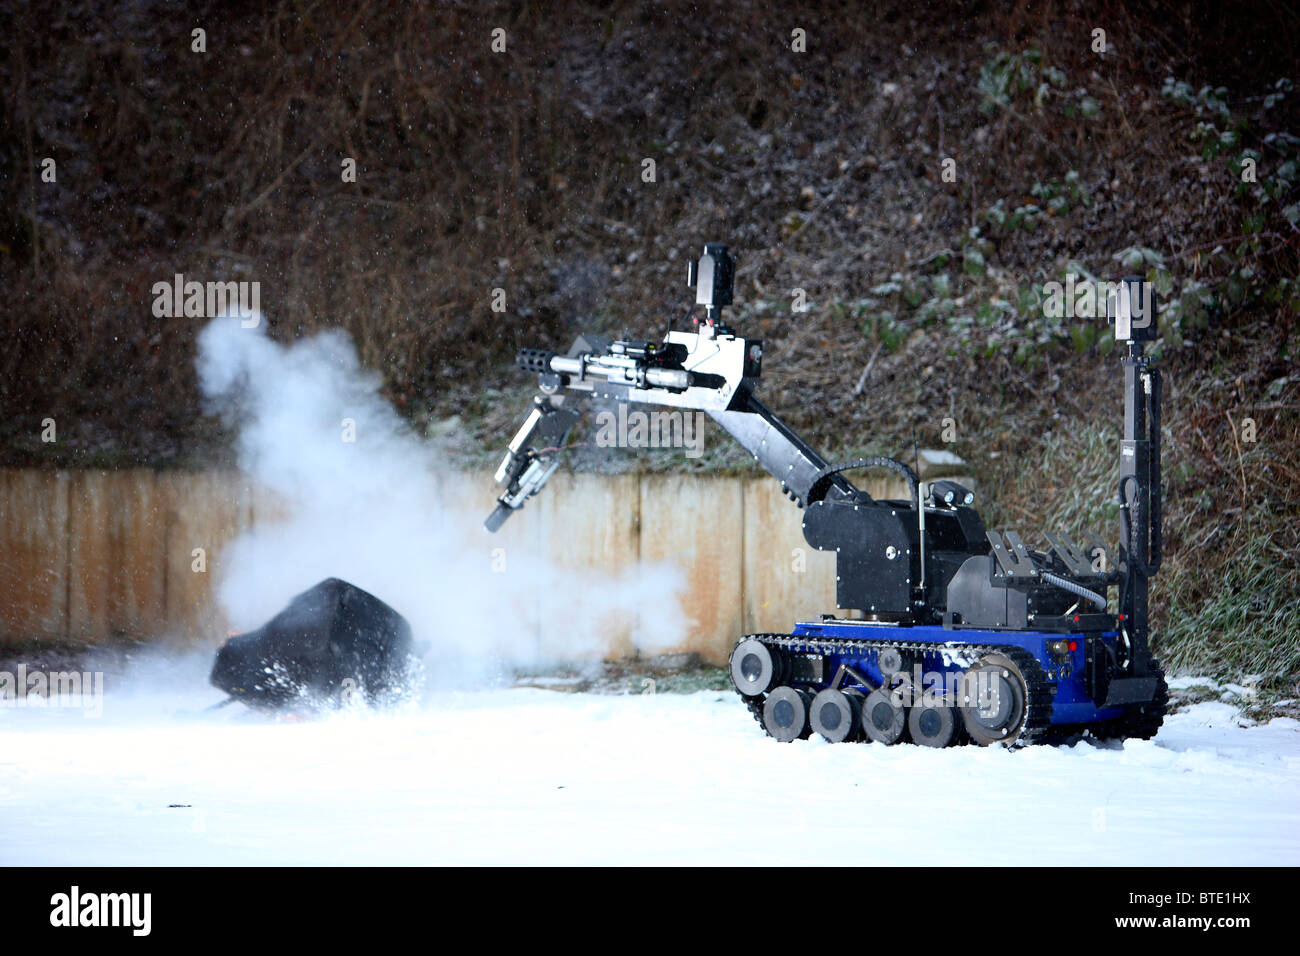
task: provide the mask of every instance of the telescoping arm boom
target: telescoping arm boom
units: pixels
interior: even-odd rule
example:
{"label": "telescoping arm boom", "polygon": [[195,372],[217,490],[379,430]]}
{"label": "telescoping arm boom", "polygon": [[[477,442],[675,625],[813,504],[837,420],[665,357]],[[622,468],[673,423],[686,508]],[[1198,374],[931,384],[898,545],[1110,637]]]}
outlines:
{"label": "telescoping arm boom", "polygon": [[827,462],[752,394],[761,370],[762,342],[741,337],[721,322],[721,306],[731,303],[734,264],[724,245],[709,243],[699,261],[691,264],[689,281],[706,313],[697,331],[670,331],[663,342],[612,341],[596,335],[580,335],[566,355],[537,349],[521,349],[515,362],[520,369],[538,374],[540,391],[522,427],[513,439],[494,478],[504,489],[485,525],[492,532],[542,488],[558,464],[557,458],[578,415],[562,406],[566,397],[575,395],[704,411],[755,457],[756,462],[780,481],[787,494],[802,504],[815,486],[849,494],[854,487],[840,474],[823,475]]}
{"label": "telescoping arm boom", "polygon": [[1145,346],[1157,338],[1156,301],[1151,284],[1135,276],[1125,278],[1108,301],[1108,319],[1113,325],[1116,342],[1127,347],[1121,361],[1123,370],[1124,424],[1121,447],[1121,464],[1117,495],[1121,518],[1119,604],[1121,628],[1130,643],[1132,672],[1150,683],[1149,622],[1148,593],[1150,580],[1159,569],[1162,558],[1161,485],[1161,401],[1162,383],[1160,372],[1145,353]]}

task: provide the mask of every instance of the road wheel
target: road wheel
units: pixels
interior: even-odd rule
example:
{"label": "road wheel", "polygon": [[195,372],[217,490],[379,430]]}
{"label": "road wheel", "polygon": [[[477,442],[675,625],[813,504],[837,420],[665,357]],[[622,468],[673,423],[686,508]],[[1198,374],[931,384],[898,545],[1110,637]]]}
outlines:
{"label": "road wheel", "polygon": [[832,744],[856,739],[860,731],[860,700],[856,694],[852,697],[838,690],[828,688],[821,691],[813,698],[810,708],[810,723],[813,730]]}
{"label": "road wheel", "polygon": [[908,726],[909,734],[913,742],[925,746],[940,748],[949,746],[954,740],[959,723],[956,712],[953,707],[916,705],[911,708],[908,715]]}
{"label": "road wheel", "polygon": [[903,739],[906,729],[906,712],[893,695],[880,688],[870,692],[863,703],[862,720],[863,729],[869,738],[877,742],[889,745],[897,743]]}
{"label": "road wheel", "polygon": [[805,739],[810,735],[809,718],[809,705],[812,695],[784,685],[773,690],[764,703],[763,712],[763,726],[770,736],[783,742],[789,742],[798,739]]}
{"label": "road wheel", "polygon": [[780,662],[773,650],[755,638],[746,638],[733,649],[729,663],[730,676],[739,693],[747,697],[758,696],[768,691],[779,679]]}

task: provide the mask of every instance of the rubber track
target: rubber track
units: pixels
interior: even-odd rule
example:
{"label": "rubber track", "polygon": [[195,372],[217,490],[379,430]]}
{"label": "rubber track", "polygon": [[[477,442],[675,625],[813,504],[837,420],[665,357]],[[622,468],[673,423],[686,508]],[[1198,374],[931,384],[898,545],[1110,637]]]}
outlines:
{"label": "rubber track", "polygon": [[[889,640],[861,640],[772,633],[757,633],[743,636],[736,644],[752,638],[770,647],[776,647],[797,652],[829,653],[863,653],[892,647],[904,652],[931,653],[948,652],[970,658],[971,664],[988,653],[999,653],[1009,657],[1020,670],[1027,683],[1027,712],[1020,734],[1009,746],[1014,747],[1033,745],[1046,739],[1050,730],[1055,687],[1050,683],[1041,665],[1031,654],[1019,647],[991,644],[943,644]],[[765,695],[746,697],[738,692],[757,722],[763,727],[762,712]]]}

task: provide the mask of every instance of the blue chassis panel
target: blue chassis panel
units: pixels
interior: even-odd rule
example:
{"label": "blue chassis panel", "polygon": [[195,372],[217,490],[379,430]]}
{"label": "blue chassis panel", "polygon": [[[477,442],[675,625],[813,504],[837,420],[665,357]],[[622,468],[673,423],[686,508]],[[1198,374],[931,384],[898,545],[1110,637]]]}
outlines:
{"label": "blue chassis panel", "polygon": [[[943,661],[942,648],[957,650],[968,644],[994,644],[1018,647],[1030,653],[1043,667],[1056,690],[1051,724],[1083,724],[1120,717],[1124,708],[1099,708],[1088,695],[1086,684],[1085,635],[1054,632],[966,629],[948,629],[935,625],[894,626],[858,621],[835,620],[797,623],[791,633],[796,636],[858,640],[892,640],[902,642],[935,644],[934,655],[924,654],[923,671],[953,673],[962,669],[962,665]],[[831,650],[809,646],[809,650],[824,653],[829,665],[827,672],[833,678],[841,665],[847,664],[879,684],[885,683],[873,651]],[[1048,641],[1075,639],[1079,647],[1064,658],[1056,658],[1046,650]],[[1102,640],[1113,647],[1119,638],[1115,632],[1101,634]],[[849,676],[841,687],[861,686]]]}

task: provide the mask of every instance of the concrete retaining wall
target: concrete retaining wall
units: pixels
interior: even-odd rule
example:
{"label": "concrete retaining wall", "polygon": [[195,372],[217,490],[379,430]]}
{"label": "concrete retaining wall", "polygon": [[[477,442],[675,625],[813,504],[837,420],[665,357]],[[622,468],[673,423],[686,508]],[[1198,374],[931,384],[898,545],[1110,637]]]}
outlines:
{"label": "concrete retaining wall", "polygon": [[[222,569],[223,548],[247,529],[276,521],[284,508],[240,472],[64,471],[0,469],[0,642],[49,640],[97,643],[126,638],[212,647],[226,636],[227,627],[212,597]],[[684,604],[693,622],[678,647],[723,662],[738,634],[752,631],[788,629],[793,621],[835,609],[834,556],[809,549],[800,532],[801,515],[771,479],[657,475],[602,476],[559,473],[523,514],[510,520],[491,546],[523,545],[569,567],[620,571],[651,560],[680,564],[688,581]],[[486,515],[492,506],[495,486],[485,474],[431,477],[435,484],[463,489],[456,509]],[[610,623],[608,655],[629,654],[641,596],[629,595],[629,614]],[[888,477],[864,485],[874,497],[905,497],[905,486]],[[545,647],[549,622],[538,620],[538,640]]]}

